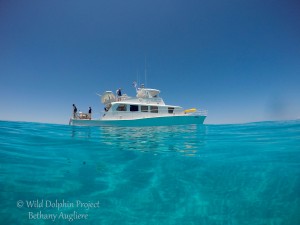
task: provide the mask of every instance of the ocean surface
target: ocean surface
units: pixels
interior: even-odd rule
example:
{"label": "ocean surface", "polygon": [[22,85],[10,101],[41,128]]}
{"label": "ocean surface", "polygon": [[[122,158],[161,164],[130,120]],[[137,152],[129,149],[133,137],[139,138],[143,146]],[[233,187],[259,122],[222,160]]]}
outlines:
{"label": "ocean surface", "polygon": [[0,224],[136,224],[191,225],[196,224],[211,225],[268,225],[300,225],[300,120],[297,121],[265,122],[230,125],[199,125],[160,127],[77,127],[65,125],[0,121]]}

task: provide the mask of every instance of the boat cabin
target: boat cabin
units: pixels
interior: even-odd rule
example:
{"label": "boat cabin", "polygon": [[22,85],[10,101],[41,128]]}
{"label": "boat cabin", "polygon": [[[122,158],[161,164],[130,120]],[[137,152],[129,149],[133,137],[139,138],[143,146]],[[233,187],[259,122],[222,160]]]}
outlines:
{"label": "boat cabin", "polygon": [[181,107],[177,106],[160,105],[156,104],[157,105],[151,104],[138,104],[131,102],[112,102],[111,106],[103,116],[103,119],[106,118],[108,119],[119,118],[120,115],[123,119],[128,118],[141,118],[154,117],[181,114],[183,113],[183,109]]}

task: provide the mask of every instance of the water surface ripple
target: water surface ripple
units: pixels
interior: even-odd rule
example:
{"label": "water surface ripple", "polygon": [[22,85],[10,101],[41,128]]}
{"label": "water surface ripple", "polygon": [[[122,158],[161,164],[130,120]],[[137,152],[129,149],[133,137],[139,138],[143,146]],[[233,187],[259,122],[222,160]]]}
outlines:
{"label": "water surface ripple", "polygon": [[[0,224],[70,224],[69,220],[31,219],[29,212],[55,214],[62,212],[69,213],[75,212],[88,214],[88,219],[72,221],[77,224],[198,224],[217,224],[224,225],[247,224],[251,225],[260,224],[300,224],[300,121],[265,122],[230,125],[200,125],[157,127],[78,127],[63,125],[0,121],[0,197],[1,201],[0,216]],[[44,206],[29,208],[25,205],[19,209],[16,204],[19,200],[26,201],[34,200],[75,202],[79,200],[85,202],[100,202],[100,207],[86,210],[76,207],[66,207],[60,210]]]}

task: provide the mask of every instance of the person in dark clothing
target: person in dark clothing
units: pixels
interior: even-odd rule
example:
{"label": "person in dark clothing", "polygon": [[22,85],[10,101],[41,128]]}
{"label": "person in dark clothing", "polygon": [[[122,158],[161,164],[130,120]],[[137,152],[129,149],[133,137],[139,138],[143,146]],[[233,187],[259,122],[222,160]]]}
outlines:
{"label": "person in dark clothing", "polygon": [[120,96],[122,96],[121,89],[120,87],[117,91],[117,95]]}
{"label": "person in dark clothing", "polygon": [[77,109],[74,103],[73,106],[73,118],[76,118],[77,116]]}
{"label": "person in dark clothing", "polygon": [[90,106],[89,108],[88,115],[89,115],[89,119],[91,119],[92,110]]}
{"label": "person in dark clothing", "polygon": [[118,88],[116,92],[118,99],[119,102],[121,99],[122,93],[121,92],[121,88]]}

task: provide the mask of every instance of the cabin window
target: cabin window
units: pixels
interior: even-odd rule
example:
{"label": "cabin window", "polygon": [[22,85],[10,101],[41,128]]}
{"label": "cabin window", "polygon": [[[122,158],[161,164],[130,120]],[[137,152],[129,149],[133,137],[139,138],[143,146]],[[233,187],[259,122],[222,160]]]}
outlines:
{"label": "cabin window", "polygon": [[168,113],[173,114],[174,110],[174,108],[172,107],[168,107]]}
{"label": "cabin window", "polygon": [[158,113],[158,107],[156,106],[150,106],[150,109],[151,113]]}
{"label": "cabin window", "polygon": [[139,109],[138,105],[130,105],[130,111],[139,111]]}
{"label": "cabin window", "polygon": [[142,104],[141,108],[141,112],[148,112],[148,106],[143,106]]}
{"label": "cabin window", "polygon": [[116,110],[117,111],[127,111],[127,105],[125,104],[119,104]]}

